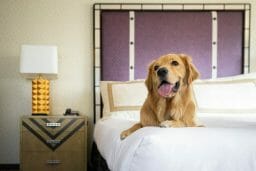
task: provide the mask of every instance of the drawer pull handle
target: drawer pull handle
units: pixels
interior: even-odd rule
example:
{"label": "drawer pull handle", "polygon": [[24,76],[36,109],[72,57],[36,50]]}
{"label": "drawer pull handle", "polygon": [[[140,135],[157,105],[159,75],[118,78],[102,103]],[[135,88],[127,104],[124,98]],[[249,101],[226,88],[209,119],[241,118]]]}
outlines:
{"label": "drawer pull handle", "polygon": [[47,160],[47,164],[53,165],[60,164],[62,162],[59,160]]}
{"label": "drawer pull handle", "polygon": [[49,122],[51,123],[46,123],[46,126],[49,127],[60,127],[61,125],[61,123],[55,122],[57,123],[53,122]]}
{"label": "drawer pull handle", "polygon": [[62,141],[58,140],[54,140],[50,139],[52,140],[47,140],[47,143],[50,144],[58,144]]}

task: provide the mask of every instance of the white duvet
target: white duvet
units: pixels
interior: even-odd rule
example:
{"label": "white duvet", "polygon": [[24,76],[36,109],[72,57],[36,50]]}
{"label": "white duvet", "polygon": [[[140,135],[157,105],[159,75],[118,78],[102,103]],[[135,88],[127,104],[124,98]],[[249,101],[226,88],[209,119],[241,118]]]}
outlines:
{"label": "white duvet", "polygon": [[101,154],[107,162],[109,169],[113,171],[256,171],[256,114],[198,114],[199,121],[203,123],[206,127],[188,128],[169,128],[147,127],[138,130],[124,140],[120,140],[120,132],[136,123],[138,119],[137,114],[132,114],[123,113],[122,115],[114,114],[110,117],[98,121],[95,127],[94,135],[94,139]]}

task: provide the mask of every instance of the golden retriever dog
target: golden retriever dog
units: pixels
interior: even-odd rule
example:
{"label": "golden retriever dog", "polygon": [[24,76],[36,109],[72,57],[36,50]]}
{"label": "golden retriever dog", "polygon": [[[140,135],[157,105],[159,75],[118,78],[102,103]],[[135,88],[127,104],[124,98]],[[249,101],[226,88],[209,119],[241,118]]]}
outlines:
{"label": "golden retriever dog", "polygon": [[172,127],[193,127],[197,126],[195,122],[195,103],[193,98],[192,87],[192,82],[199,77],[199,73],[195,67],[192,63],[192,59],[188,56],[183,54],[168,54],[163,56],[162,56],[155,60],[150,64],[147,77],[145,81],[146,86],[148,90],[148,94],[146,99],[141,109],[140,114],[140,122],[136,124],[127,130],[123,131],[120,136],[121,139],[124,139],[135,131],[143,127],[149,126]]}

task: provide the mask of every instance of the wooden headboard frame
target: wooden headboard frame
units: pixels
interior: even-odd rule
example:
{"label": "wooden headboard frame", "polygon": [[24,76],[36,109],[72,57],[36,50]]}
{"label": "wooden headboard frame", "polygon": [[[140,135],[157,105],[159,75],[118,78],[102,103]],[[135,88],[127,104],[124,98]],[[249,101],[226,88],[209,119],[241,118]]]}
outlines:
{"label": "wooden headboard frame", "polygon": [[[102,117],[102,105],[100,91],[100,87],[101,73],[106,72],[101,70],[102,51],[101,34],[102,27],[101,24],[101,12],[109,10],[114,11],[127,11],[131,12],[130,14],[135,11],[208,11],[212,12],[217,11],[233,11],[240,10],[244,11],[243,41],[243,73],[250,73],[250,38],[251,8],[251,4],[247,3],[230,3],[226,4],[222,3],[209,4],[201,3],[195,3],[191,4],[185,3],[149,3],[96,3],[93,7],[93,45],[94,67],[94,80],[93,84],[94,94],[94,123],[100,118]],[[213,52],[217,47],[217,40],[213,40],[212,46]],[[134,73],[134,67],[131,63],[129,71],[130,73]],[[213,60],[212,71],[214,73],[216,69],[215,65]],[[129,50],[134,50],[133,43],[130,43]],[[134,43],[134,37],[130,36],[129,41]],[[129,80],[134,79],[134,77],[130,77]],[[133,22],[132,20],[129,22]]]}

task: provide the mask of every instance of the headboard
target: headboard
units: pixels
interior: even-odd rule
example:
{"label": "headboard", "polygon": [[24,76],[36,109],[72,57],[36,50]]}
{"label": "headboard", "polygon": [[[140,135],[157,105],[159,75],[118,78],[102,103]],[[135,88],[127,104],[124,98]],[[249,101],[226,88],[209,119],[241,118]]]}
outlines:
{"label": "headboard", "polygon": [[100,91],[100,80],[119,81],[123,81],[139,79],[143,79],[146,77],[148,64],[155,58],[168,53],[185,53],[192,56],[193,62],[200,71],[202,79],[207,78],[214,78],[235,75],[250,72],[250,21],[251,5],[247,3],[243,4],[168,4],[115,4],[94,4],[93,9],[93,24],[94,42],[93,46],[94,56],[94,122],[102,116],[102,105]]}

